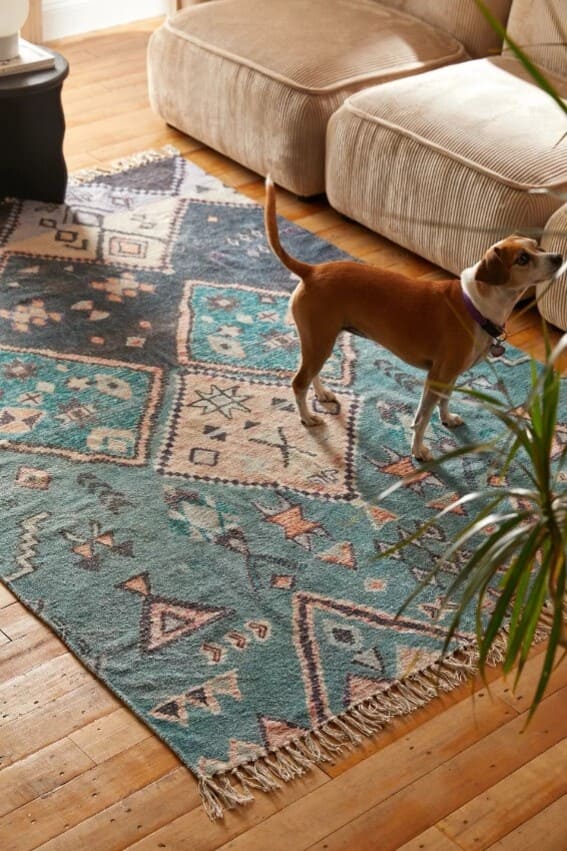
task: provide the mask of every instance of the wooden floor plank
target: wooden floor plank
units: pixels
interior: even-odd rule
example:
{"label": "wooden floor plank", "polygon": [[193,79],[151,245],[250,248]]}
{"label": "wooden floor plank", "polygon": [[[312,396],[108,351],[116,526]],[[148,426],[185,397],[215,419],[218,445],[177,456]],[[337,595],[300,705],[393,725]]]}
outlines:
{"label": "wooden floor plank", "polygon": [[150,729],[144,724],[133,717],[131,712],[125,707],[121,707],[115,711],[95,720],[70,734],[69,738],[89,756],[93,762],[98,764],[152,736]]}
{"label": "wooden floor plank", "polygon": [[24,759],[0,771],[0,818],[16,809],[51,791],[74,777],[78,776],[93,766],[93,761],[74,743],[68,739],[63,739],[36,752]]}
{"label": "wooden floor plank", "polygon": [[[253,805],[228,811],[223,820],[210,821],[201,805],[138,842],[128,846],[128,851],[155,851],[164,847],[170,851],[212,851],[230,841],[233,837],[240,836],[251,827],[261,822],[276,811],[280,810],[296,800],[301,799],[316,789],[329,782],[327,777],[316,768],[304,776],[284,785],[281,790],[270,794],[259,793]],[[293,831],[288,837],[289,843],[285,851],[296,850]],[[270,847],[266,846],[263,851],[271,851]]]}
{"label": "wooden floor plank", "polygon": [[36,621],[35,628],[22,637],[12,639],[0,648],[0,682],[6,682],[10,679],[19,676],[44,663],[68,652],[62,642],[44,625]]}
{"label": "wooden floor plank", "polygon": [[0,728],[15,719],[21,720],[27,715],[35,712],[42,705],[58,698],[90,682],[91,676],[76,658],[67,653],[56,657],[33,669],[0,685]]}
{"label": "wooden floor plank", "polygon": [[31,612],[22,605],[19,601],[15,600],[0,609],[0,629],[14,641],[23,637],[31,631],[37,629],[38,621]]}
{"label": "wooden floor plank", "polygon": [[0,609],[1,609],[15,602],[17,598],[15,596],[9,589],[6,585],[0,585]]}
{"label": "wooden floor plank", "polygon": [[491,846],[485,851],[564,851],[567,846],[566,816],[567,810],[567,796],[556,801],[536,816]]}
{"label": "wooden floor plank", "polygon": [[40,705],[37,711],[30,714],[21,719],[17,719],[0,727],[0,752],[3,757],[3,765],[9,765],[62,738],[89,723],[117,709],[119,701],[92,677],[87,684],[59,698]]}
{"label": "wooden floor plank", "polygon": [[3,851],[30,851],[48,840],[58,836],[96,813],[105,809],[118,798],[124,798],[167,773],[177,766],[176,757],[159,741],[152,737],[104,762],[91,768],[52,791],[20,807],[0,819],[0,834],[4,839],[2,847]]}
{"label": "wooden floor plank", "polygon": [[[460,851],[460,847],[457,845],[437,827],[433,826],[401,846],[396,851]],[[476,851],[483,851],[480,847]]]}
{"label": "wooden floor plank", "polygon": [[[488,847],[514,830],[524,822],[529,820],[567,793],[567,740],[563,740],[506,777],[447,816],[440,824],[442,831],[466,851]],[[567,844],[567,822],[564,837]]]}
{"label": "wooden floor plank", "polygon": [[[519,683],[515,686],[513,673],[506,678],[500,677],[489,689],[491,695],[509,703],[517,712],[522,712],[531,704],[541,673],[541,667],[544,660],[542,652],[532,657],[523,672]],[[554,671],[546,693],[551,694],[567,686],[567,664],[561,664]],[[541,645],[541,652],[546,646]]]}
{"label": "wooden floor plank", "polygon": [[[381,851],[396,851],[400,846],[474,797],[489,789],[505,777],[530,762],[562,739],[567,732],[567,717],[557,723],[567,698],[567,689],[563,689],[546,699],[527,730],[522,733],[526,720],[524,716],[517,716],[496,733],[489,734],[435,769],[396,792],[355,819],[351,819],[341,828],[310,845],[300,845],[297,850],[309,847],[314,851],[350,851],[353,847],[360,851],[375,851],[372,838],[379,837]],[[368,793],[359,805],[363,808],[370,797]],[[250,844],[250,851],[257,846]],[[564,838],[567,840],[567,824]]]}
{"label": "wooden floor plank", "polygon": [[185,767],[175,769],[150,784],[114,803],[103,810],[83,820],[78,824],[39,846],[39,851],[122,851],[185,814],[201,806],[196,782]]}

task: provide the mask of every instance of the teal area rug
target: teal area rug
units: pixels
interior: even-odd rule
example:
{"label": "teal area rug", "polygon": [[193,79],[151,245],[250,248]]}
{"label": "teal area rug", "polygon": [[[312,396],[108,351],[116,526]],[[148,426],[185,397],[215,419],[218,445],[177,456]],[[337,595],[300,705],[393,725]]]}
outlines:
{"label": "teal area rug", "polygon": [[[0,576],[19,598],[61,636],[74,653],[142,718],[199,777],[204,802],[211,816],[250,799],[254,788],[270,790],[374,731],[394,715],[408,712],[461,681],[474,667],[473,616],[464,621],[448,657],[440,658],[450,612],[442,607],[444,592],[460,563],[448,564],[397,620],[394,615],[434,563],[467,511],[462,506],[447,514],[447,523],[393,557],[378,560],[378,555],[488,476],[483,463],[464,456],[443,474],[423,471],[383,504],[377,495],[415,468],[409,454],[409,429],[424,377],[372,343],[345,333],[325,369],[325,380],[336,392],[341,404],[317,406],[326,426],[308,431],[300,425],[288,384],[299,354],[294,328],[285,323],[288,297],[296,282],[270,253],[263,232],[262,209],[168,150],[141,156],[106,172],[86,173],[71,182],[67,206],[9,201],[0,206],[0,507],[3,516]],[[499,375],[520,402],[528,385],[529,366],[523,354],[510,348],[496,368],[481,364],[469,377],[473,388],[497,392]],[[466,427],[453,434],[434,421],[427,436],[434,453],[494,432],[495,422],[471,406]],[[340,258],[339,250],[282,221],[281,236],[294,255],[311,262]],[[558,452],[567,432],[565,423],[558,433]]]}

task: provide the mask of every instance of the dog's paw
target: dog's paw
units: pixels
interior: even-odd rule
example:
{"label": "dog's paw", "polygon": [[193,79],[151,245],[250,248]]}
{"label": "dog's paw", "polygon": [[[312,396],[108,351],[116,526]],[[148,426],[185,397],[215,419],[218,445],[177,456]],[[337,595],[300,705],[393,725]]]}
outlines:
{"label": "dog's paw", "polygon": [[458,415],[450,414],[442,420],[443,425],[449,428],[455,428],[464,424],[464,420]]}
{"label": "dog's paw", "polygon": [[427,462],[433,460],[433,456],[430,450],[426,446],[422,444],[423,445],[412,445],[412,455],[419,461],[423,462]]}
{"label": "dog's paw", "polygon": [[324,403],[338,403],[338,400],[336,396],[332,391],[326,389],[322,392],[315,393],[319,402]]}
{"label": "dog's paw", "polygon": [[308,414],[310,415],[300,418],[303,425],[309,428],[322,425],[324,424],[324,420],[320,417],[314,414]]}

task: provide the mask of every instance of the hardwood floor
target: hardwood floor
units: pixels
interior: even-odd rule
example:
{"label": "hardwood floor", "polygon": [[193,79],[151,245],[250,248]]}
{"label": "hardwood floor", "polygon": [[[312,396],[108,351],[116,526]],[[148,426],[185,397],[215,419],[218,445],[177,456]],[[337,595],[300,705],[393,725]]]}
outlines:
{"label": "hardwood floor", "polygon": [[[228,814],[223,822],[210,822],[201,807],[195,780],[167,748],[69,654],[59,640],[20,605],[6,588],[0,585],[0,848],[4,851],[96,851],[170,849],[177,851],[304,851],[386,851],[390,849],[444,851],[499,849],[503,851],[559,851],[566,848],[567,664],[558,667],[539,712],[526,730],[526,709],[541,662],[541,648],[536,648],[516,694],[496,670],[490,672],[491,694],[478,682],[467,684],[405,718],[396,719],[387,730],[331,766],[320,767],[271,796],[259,793],[255,804]],[[154,20],[53,44],[70,60],[71,73],[64,87],[64,106],[68,125],[65,148],[69,169],[97,166],[148,148],[172,144],[190,159],[248,196],[261,201],[264,186],[258,176],[169,128],[150,111],[146,97],[145,52],[148,35],[160,22]],[[434,266],[339,216],[320,199],[306,204],[283,192],[279,204],[280,213],[368,262],[384,264],[420,275],[438,274]],[[512,342],[539,357],[544,350],[538,317],[532,309],[512,321]]]}

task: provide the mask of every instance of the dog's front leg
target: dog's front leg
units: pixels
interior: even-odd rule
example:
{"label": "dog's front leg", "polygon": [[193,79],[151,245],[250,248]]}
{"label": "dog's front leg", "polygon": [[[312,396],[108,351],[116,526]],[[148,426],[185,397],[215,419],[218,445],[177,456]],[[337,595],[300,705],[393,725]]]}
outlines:
{"label": "dog's front leg", "polygon": [[424,386],[422,396],[412,426],[414,433],[412,444],[412,452],[413,456],[422,461],[429,461],[433,457],[430,451],[424,443],[424,435],[434,409],[439,402],[439,397],[437,393],[432,390],[428,380],[427,380]]}
{"label": "dog's front leg", "polygon": [[462,425],[464,421],[459,415],[453,414],[449,411],[449,402],[452,390],[449,388],[439,400],[440,419],[443,424],[444,425],[449,428],[454,428]]}

